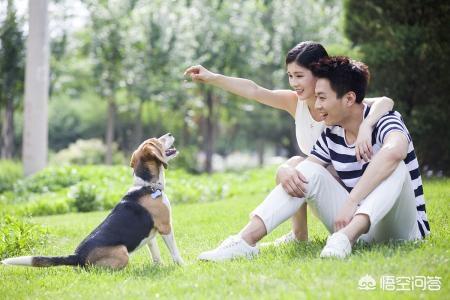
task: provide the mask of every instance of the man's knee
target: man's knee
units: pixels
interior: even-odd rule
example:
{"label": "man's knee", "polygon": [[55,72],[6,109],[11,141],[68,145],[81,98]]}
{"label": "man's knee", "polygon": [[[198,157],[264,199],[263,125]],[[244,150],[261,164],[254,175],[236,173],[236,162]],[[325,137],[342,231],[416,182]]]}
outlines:
{"label": "man's knee", "polygon": [[331,176],[327,170],[326,169],[326,168],[317,163],[306,160],[300,163],[296,168],[296,169],[302,173],[302,175],[306,178],[308,182],[308,186],[314,185],[320,183],[320,182],[323,178]]}
{"label": "man's knee", "polygon": [[275,180],[277,185],[280,184],[280,169],[284,166],[288,165],[294,167],[304,160],[305,158],[301,156],[293,156],[281,165],[280,166],[277,170],[275,174]]}

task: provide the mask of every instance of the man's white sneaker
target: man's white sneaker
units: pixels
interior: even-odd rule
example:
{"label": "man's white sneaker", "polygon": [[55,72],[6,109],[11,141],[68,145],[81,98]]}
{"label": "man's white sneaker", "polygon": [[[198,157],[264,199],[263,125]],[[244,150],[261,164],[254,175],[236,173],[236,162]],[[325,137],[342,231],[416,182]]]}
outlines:
{"label": "man's white sneaker", "polygon": [[349,240],[346,235],[340,232],[337,232],[328,237],[327,242],[320,255],[320,257],[324,258],[329,257],[344,258],[351,254],[351,245]]}
{"label": "man's white sneaker", "polygon": [[251,246],[246,243],[239,235],[229,237],[220,244],[216,249],[208,251],[202,252],[198,257],[199,260],[216,261],[216,262],[228,260],[241,257],[251,258],[259,253],[259,249]]}
{"label": "man's white sneaker", "polygon": [[270,246],[274,246],[278,247],[278,246],[296,242],[299,242],[295,236],[294,232],[292,231],[290,231],[290,232],[276,239],[272,242],[268,242],[259,244],[258,247],[258,248],[262,248]]}

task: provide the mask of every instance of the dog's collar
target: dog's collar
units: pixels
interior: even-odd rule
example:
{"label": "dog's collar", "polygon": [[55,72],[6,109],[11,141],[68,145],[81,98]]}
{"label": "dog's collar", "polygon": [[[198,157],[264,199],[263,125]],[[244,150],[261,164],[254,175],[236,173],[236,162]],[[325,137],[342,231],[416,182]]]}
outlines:
{"label": "dog's collar", "polygon": [[157,189],[162,191],[164,188],[162,183],[160,182],[148,182],[139,177],[135,175],[134,176],[134,187],[140,188],[143,187],[149,187],[153,189]]}
{"label": "dog's collar", "polygon": [[151,193],[150,196],[154,199],[162,195],[163,189],[163,184],[159,182],[148,182],[139,177],[135,175],[134,176],[134,186],[127,192],[129,193],[145,188],[150,189]]}

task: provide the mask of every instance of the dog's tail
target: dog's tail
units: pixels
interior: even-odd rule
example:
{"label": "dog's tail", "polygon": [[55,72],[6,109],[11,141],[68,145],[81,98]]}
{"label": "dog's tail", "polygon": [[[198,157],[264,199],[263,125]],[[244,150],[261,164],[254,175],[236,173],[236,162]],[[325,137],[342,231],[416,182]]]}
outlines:
{"label": "dog's tail", "polygon": [[67,265],[74,266],[80,265],[80,260],[78,255],[71,255],[67,256],[52,257],[40,256],[26,256],[9,258],[1,261],[2,264],[7,265],[29,266],[38,267],[46,267]]}

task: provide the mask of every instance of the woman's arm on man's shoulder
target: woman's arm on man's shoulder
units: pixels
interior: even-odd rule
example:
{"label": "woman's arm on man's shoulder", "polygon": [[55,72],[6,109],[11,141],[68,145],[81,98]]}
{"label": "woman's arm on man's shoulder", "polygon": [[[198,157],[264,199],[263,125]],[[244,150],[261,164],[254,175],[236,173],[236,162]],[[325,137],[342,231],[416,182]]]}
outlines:
{"label": "woman's arm on man's shoulder", "polygon": [[377,123],[380,118],[388,112],[392,110],[394,106],[394,102],[392,99],[385,96],[381,96],[383,97],[370,98],[366,98],[362,101],[371,107],[371,109],[368,116],[367,117],[364,121],[365,122],[372,127]]}
{"label": "woman's arm on man's shoulder", "polygon": [[394,104],[393,100],[387,97],[383,96],[384,97],[370,98],[366,98],[362,101],[371,107],[369,114],[363,121],[360,126],[356,142],[355,143],[355,150],[356,156],[358,161],[362,160],[367,161],[371,159],[373,152],[371,141],[372,131],[374,127],[380,118],[388,112],[393,109]]}

